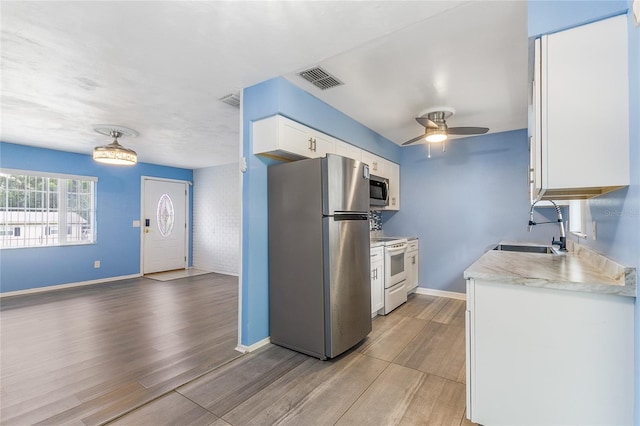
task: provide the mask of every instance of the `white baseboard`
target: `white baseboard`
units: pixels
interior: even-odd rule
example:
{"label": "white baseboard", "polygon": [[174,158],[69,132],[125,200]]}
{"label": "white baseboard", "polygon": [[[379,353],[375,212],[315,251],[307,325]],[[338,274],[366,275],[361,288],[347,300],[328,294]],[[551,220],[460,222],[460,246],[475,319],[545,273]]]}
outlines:
{"label": "white baseboard", "polygon": [[248,346],[240,344],[234,349],[237,351],[246,354],[254,351],[260,348],[269,344],[270,344],[270,337],[261,340],[253,344]]}
{"label": "white baseboard", "polygon": [[467,300],[466,293],[462,293],[446,291],[426,288],[422,287],[418,287],[415,292],[417,294],[427,295],[454,299],[461,300]]}
{"label": "white baseboard", "polygon": [[57,285],[33,288],[0,293],[0,298],[14,296],[38,293],[83,286],[92,285],[109,282],[128,279],[141,277],[141,274],[132,274],[130,275],[120,276],[80,282]]}
{"label": "white baseboard", "polygon": [[207,268],[204,268],[196,266],[192,266],[188,268],[191,269],[196,269],[206,271],[209,273],[216,273],[226,275],[239,277],[239,273],[237,272],[232,272]]}
{"label": "white baseboard", "polygon": [[217,270],[214,270],[210,272],[212,272],[224,275],[226,275],[238,277],[240,275],[236,272],[233,272]]}

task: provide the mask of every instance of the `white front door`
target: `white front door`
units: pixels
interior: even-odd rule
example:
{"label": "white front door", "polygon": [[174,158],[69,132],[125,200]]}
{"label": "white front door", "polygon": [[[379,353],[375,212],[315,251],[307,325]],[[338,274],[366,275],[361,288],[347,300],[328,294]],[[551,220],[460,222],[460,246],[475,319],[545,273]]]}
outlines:
{"label": "white front door", "polygon": [[186,182],[169,181],[149,178],[144,178],[143,193],[143,224],[143,275],[156,272],[187,268],[187,215],[188,203],[187,192],[188,188]]}

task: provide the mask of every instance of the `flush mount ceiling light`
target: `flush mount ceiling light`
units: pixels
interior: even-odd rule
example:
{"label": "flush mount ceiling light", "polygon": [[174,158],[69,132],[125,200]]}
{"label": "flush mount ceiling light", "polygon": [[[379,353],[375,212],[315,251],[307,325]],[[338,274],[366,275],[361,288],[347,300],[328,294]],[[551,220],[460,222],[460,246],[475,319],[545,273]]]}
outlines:
{"label": "flush mount ceiling light", "polygon": [[436,143],[445,141],[447,138],[446,124],[442,126],[445,128],[427,128],[425,132],[425,140],[430,143]]}
{"label": "flush mount ceiling light", "polygon": [[134,130],[125,127],[112,125],[95,125],[94,130],[98,133],[115,138],[110,144],[94,148],[93,155],[94,160],[101,163],[115,165],[133,165],[137,163],[137,156],[136,152],[130,149],[126,148],[119,144],[118,139],[123,136],[137,137],[139,133]]}

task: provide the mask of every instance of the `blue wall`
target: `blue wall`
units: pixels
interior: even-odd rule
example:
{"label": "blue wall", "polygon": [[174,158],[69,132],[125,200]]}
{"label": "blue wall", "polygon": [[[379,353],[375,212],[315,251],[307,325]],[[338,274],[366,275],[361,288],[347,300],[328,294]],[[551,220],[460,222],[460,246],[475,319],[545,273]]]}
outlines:
{"label": "blue wall", "polygon": [[[640,268],[640,29],[634,25],[632,13],[628,13],[629,45],[629,100],[630,172],[631,183],[629,187],[594,199],[589,202],[592,218],[597,224],[597,241],[581,241],[598,251],[628,266]],[[552,32],[622,13],[631,10],[631,1],[610,1],[545,2],[537,1],[529,1],[529,36]],[[635,321],[635,424],[640,426],[640,306],[636,298]]]}
{"label": "blue wall", "polygon": [[[398,213],[383,212],[383,227],[386,235],[417,236],[420,240],[419,287],[464,293],[465,285],[462,272],[488,249],[503,240],[540,242],[550,244],[552,236],[559,237],[559,228],[555,225],[540,225],[527,232],[530,204],[527,188],[527,175],[529,156],[526,129],[454,140],[447,143],[447,151],[443,153],[439,144],[432,148],[432,158],[427,158],[426,145],[418,145],[402,149],[401,176],[401,209]],[[536,219],[542,222],[544,216],[555,218],[555,209],[537,208]]]}
{"label": "blue wall", "polygon": [[[0,291],[5,292],[140,274],[140,228],[132,228],[132,221],[140,220],[141,176],[149,176],[192,181],[192,170],[139,163],[132,167],[119,167],[103,165],[93,161],[91,156],[6,143],[0,143],[0,167],[6,168],[91,176],[98,177],[96,207],[97,239],[95,244],[87,245],[8,249],[0,249]],[[94,269],[94,260],[101,260],[101,268]],[[192,206],[192,196],[190,196],[190,211]],[[191,240],[189,244],[191,259]]]}
{"label": "blue wall", "polygon": [[528,36],[533,37],[558,31],[588,23],[608,17],[620,14],[625,12],[629,6],[627,0],[528,0]]}
{"label": "blue wall", "polygon": [[251,122],[263,118],[276,114],[281,114],[337,138],[341,139],[396,162],[400,161],[400,148],[396,145],[330,106],[282,78],[276,78],[243,90],[243,153],[247,160],[247,170],[243,176],[242,197],[242,248],[241,317],[241,345],[251,345],[269,336],[268,311],[268,243],[267,206],[267,167],[276,161],[252,155]]}

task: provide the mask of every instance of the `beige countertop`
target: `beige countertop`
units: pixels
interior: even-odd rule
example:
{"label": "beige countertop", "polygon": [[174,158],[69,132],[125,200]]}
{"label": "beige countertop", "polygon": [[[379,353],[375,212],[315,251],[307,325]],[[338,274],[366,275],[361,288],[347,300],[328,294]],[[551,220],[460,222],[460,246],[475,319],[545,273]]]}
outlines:
{"label": "beige countertop", "polygon": [[[568,241],[569,252],[560,255],[489,250],[464,271],[464,279],[471,278],[534,287],[552,288],[561,290],[609,294],[636,297],[636,268],[627,268],[609,259],[578,244]],[[504,242],[500,244],[514,244]]]}

